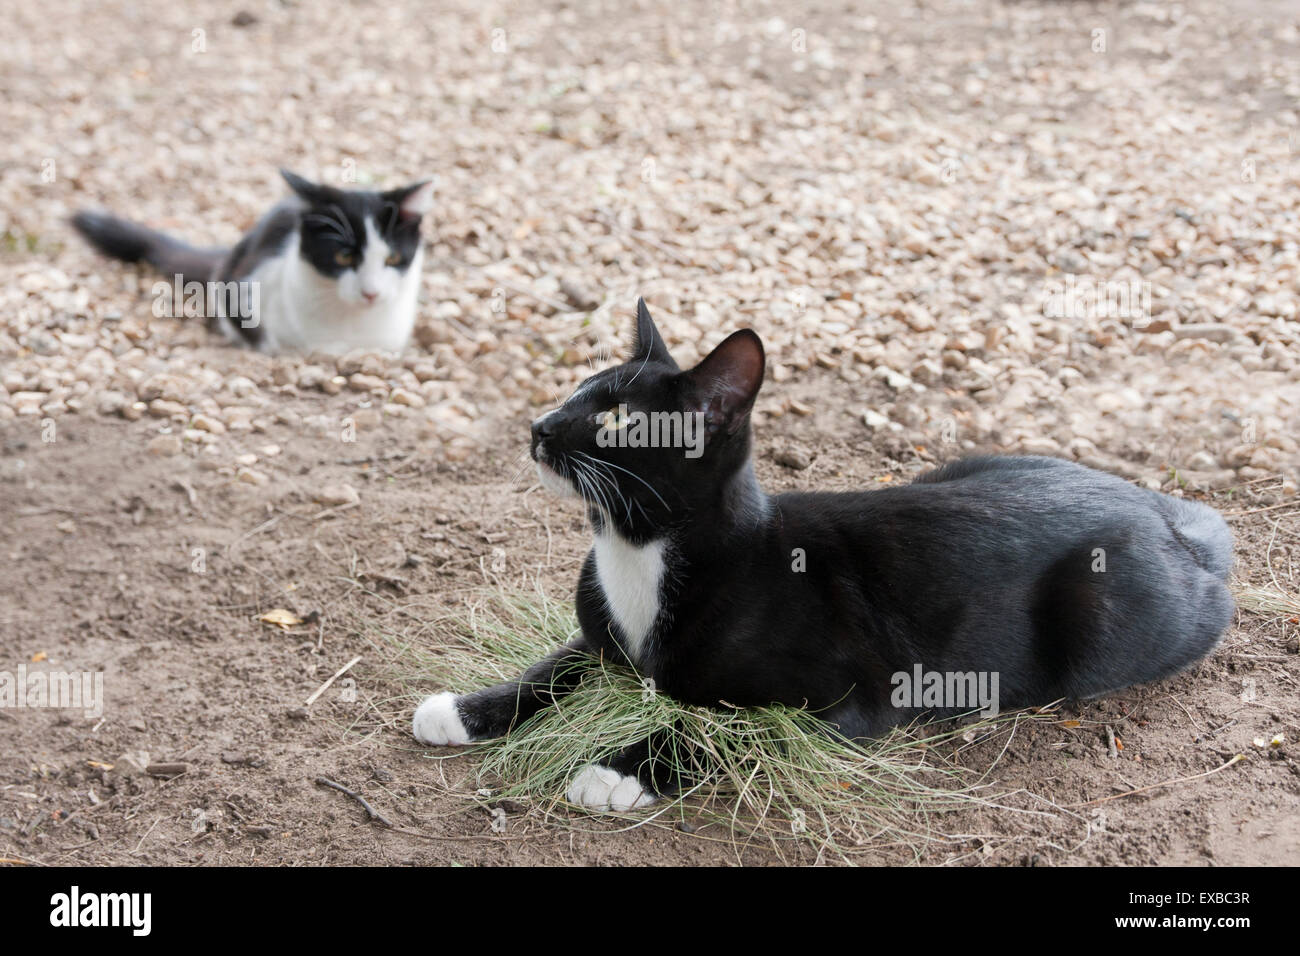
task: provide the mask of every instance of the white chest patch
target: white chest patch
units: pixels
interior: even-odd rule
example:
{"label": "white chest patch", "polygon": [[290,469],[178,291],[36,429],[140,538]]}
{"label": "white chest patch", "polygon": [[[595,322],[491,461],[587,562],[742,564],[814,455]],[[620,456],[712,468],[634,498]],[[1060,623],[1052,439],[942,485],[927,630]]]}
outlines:
{"label": "white chest patch", "polygon": [[639,660],[658,616],[660,608],[660,593],[665,567],[664,556],[665,542],[659,539],[640,546],[631,544],[609,529],[596,536],[594,546],[597,577],[612,617],[621,630],[628,643],[627,649],[634,661]]}

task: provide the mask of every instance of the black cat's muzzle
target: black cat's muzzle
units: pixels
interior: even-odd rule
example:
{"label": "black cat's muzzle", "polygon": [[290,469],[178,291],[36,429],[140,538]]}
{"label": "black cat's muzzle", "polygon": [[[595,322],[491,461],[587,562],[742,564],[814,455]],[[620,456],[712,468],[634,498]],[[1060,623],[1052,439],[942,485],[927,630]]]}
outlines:
{"label": "black cat's muzzle", "polygon": [[576,497],[579,493],[571,479],[563,472],[549,463],[535,452],[533,456],[541,485],[549,491],[562,497]]}
{"label": "black cat's muzzle", "polygon": [[551,453],[549,447],[554,438],[554,431],[549,419],[554,422],[554,411],[539,418],[532,423],[531,430],[530,456],[536,464],[540,481],[546,489],[563,496],[574,496],[578,493],[569,475],[569,470],[564,464],[562,458]]}

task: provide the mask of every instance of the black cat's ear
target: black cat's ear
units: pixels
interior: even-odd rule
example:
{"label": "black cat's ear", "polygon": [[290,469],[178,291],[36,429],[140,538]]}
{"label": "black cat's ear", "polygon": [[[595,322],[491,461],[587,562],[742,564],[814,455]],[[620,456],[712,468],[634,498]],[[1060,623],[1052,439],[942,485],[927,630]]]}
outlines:
{"label": "black cat's ear", "polygon": [[417,219],[428,213],[432,209],[435,184],[433,179],[418,182],[411,185],[383,193],[383,198],[397,206],[400,216],[404,219]]}
{"label": "black cat's ear", "polygon": [[649,312],[644,298],[639,298],[637,305],[634,346],[629,362],[644,362],[651,361],[667,365],[674,369],[679,368],[671,356]]}
{"label": "black cat's ear", "polygon": [[280,174],[296,195],[310,203],[318,202],[322,195],[322,187],[305,179],[286,169],[281,169]]}
{"label": "black cat's ear", "polygon": [[730,335],[704,359],[684,376],[690,384],[695,410],[704,413],[706,424],[723,428],[727,433],[734,433],[745,424],[763,381],[765,366],[764,348],[758,335],[749,329],[742,329]]}

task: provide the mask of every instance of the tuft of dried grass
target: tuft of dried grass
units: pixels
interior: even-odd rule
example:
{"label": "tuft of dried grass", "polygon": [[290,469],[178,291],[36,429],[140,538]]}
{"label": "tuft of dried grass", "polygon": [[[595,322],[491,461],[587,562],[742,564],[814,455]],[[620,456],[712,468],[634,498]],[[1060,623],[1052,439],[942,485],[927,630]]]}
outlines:
{"label": "tuft of dried grass", "polygon": [[[844,860],[884,845],[904,845],[918,855],[929,842],[946,838],[937,824],[940,815],[977,804],[1002,805],[986,783],[991,766],[978,775],[952,761],[957,751],[1013,729],[1020,720],[1054,716],[1048,711],[1005,715],[960,726],[953,723],[902,728],[879,740],[853,741],[833,733],[813,712],[779,705],[756,708],[688,706],[652,689],[632,668],[593,659],[574,692],[514,729],[508,736],[475,747],[482,759],[477,772],[480,784],[492,788],[492,798],[527,802],[563,825],[582,825],[563,798],[570,779],[583,765],[666,728],[676,728],[671,752],[663,756],[693,787],[625,818],[631,826],[670,822],[694,832],[722,833],[738,847],[759,840],[779,851],[793,847]],[[439,688],[461,693],[512,678],[577,632],[571,609],[539,593],[488,596],[438,623],[439,647],[419,647],[401,635],[386,635],[386,643],[399,645],[400,682],[424,694]]]}
{"label": "tuft of dried grass", "polygon": [[1254,612],[1264,616],[1276,618],[1292,618],[1300,616],[1300,596],[1286,592],[1279,587],[1262,587],[1251,586],[1237,589],[1234,596],[1242,609]]}

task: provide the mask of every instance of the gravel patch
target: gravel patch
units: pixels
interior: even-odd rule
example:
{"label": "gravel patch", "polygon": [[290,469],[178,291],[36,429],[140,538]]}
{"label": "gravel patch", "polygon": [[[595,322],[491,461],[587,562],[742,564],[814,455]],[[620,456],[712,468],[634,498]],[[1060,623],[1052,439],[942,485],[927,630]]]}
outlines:
{"label": "gravel patch", "polygon": [[[636,296],[644,294],[679,361],[701,355],[736,326],[753,326],[768,347],[771,379],[759,403],[759,424],[887,442],[926,461],[975,448],[1064,455],[1160,486],[1219,488],[1281,474],[1292,492],[1300,462],[1300,323],[1297,318],[1299,21],[1288,4],[957,2],[805,6],[646,3],[620,13],[616,37],[600,4],[392,4],[346,16],[324,6],[259,3],[206,20],[178,4],[58,2],[56,7],[17,7],[0,46],[0,80],[11,132],[0,145],[0,428],[19,431],[65,415],[120,416],[155,434],[147,453],[213,461],[255,487],[274,477],[274,455],[240,462],[271,422],[314,431],[414,428],[448,461],[462,460],[558,400],[619,350]],[[390,184],[433,174],[439,181],[416,340],[406,352],[266,357],[225,346],[198,321],[154,317],[151,276],[94,257],[65,225],[81,206],[106,207],[205,242],[232,242],[279,194],[277,164],[329,181]],[[313,414],[286,410],[306,396]]]}

